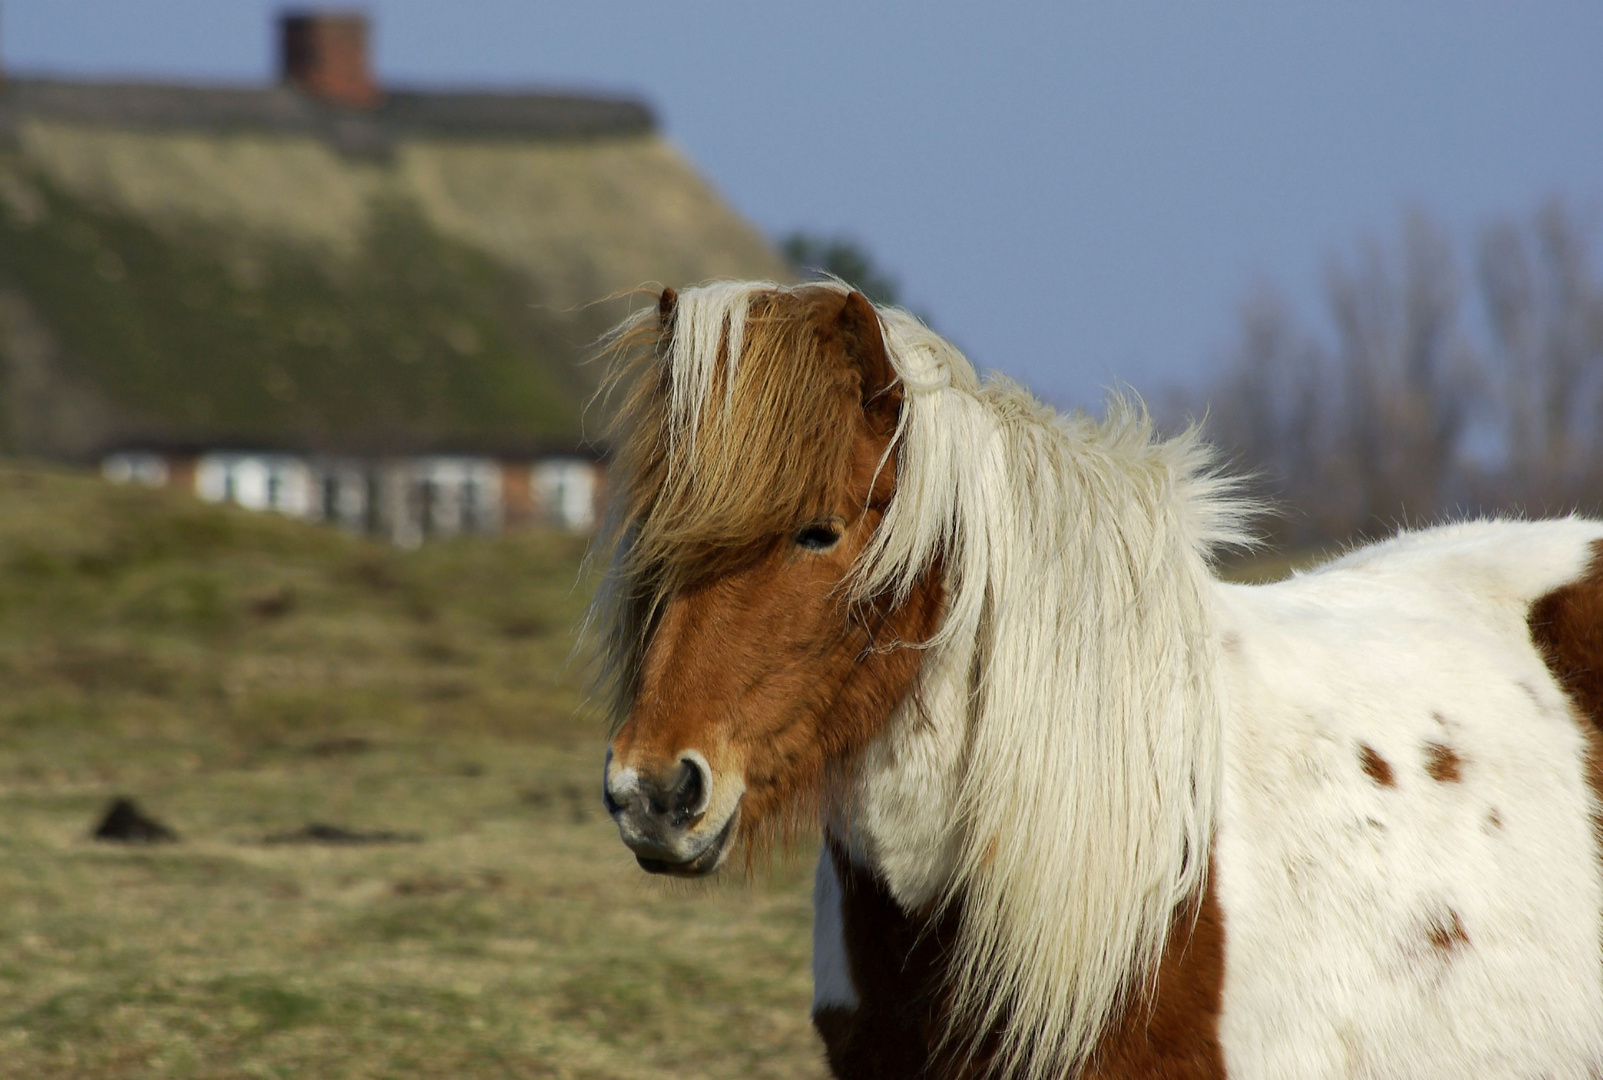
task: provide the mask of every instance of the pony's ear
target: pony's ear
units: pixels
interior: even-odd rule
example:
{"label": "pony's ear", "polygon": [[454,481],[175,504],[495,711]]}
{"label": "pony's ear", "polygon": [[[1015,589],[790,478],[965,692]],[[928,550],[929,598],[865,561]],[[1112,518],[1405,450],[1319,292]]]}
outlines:
{"label": "pony's ear", "polygon": [[660,295],[657,307],[659,327],[659,331],[665,333],[670,329],[677,304],[677,292],[670,287],[665,287]]}
{"label": "pony's ear", "polygon": [[837,321],[849,360],[860,373],[862,406],[871,426],[880,434],[888,435],[896,429],[903,394],[894,368],[889,359],[879,318],[870,301],[860,292],[853,290],[846,298]]}

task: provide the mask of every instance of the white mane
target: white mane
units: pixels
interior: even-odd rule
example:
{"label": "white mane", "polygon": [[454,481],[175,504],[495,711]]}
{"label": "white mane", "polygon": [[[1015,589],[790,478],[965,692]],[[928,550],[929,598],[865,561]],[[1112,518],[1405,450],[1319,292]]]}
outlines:
{"label": "white mane", "polygon": [[[1221,775],[1221,722],[1209,597],[1208,551],[1217,543],[1241,541],[1245,506],[1209,470],[1209,456],[1195,433],[1157,442],[1144,413],[1116,398],[1105,421],[1057,415],[1005,380],[982,382],[958,350],[903,311],[879,308],[889,356],[906,395],[895,440],[898,485],[887,515],[854,572],[854,594],[907,593],[937,558],[947,572],[947,616],[922,666],[921,687],[960,683],[966,693],[914,693],[892,724],[921,720],[962,731],[966,746],[949,809],[961,838],[945,896],[961,903],[961,928],[953,961],[957,1007],[982,1030],[1002,1029],[1001,1063],[1036,1075],[1082,1064],[1109,1020],[1157,967],[1177,908],[1200,898],[1206,877]],[[747,298],[765,284],[689,290],[680,295],[673,343],[672,410],[677,417],[697,418],[716,393],[713,357],[722,327],[730,326],[728,380],[733,385]]]}

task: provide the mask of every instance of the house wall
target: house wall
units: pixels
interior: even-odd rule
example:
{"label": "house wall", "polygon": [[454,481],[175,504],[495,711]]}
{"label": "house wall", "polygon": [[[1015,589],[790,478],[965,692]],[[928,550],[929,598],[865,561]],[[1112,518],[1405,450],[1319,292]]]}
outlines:
{"label": "house wall", "polygon": [[266,453],[210,453],[201,455],[196,464],[195,493],[204,500],[214,502],[232,502],[251,510],[272,510],[294,517],[315,519],[318,505],[314,497],[318,478],[305,460],[291,455]]}
{"label": "house wall", "polygon": [[530,485],[537,519],[546,525],[567,531],[588,532],[593,530],[597,521],[599,486],[599,465],[589,460],[559,458],[538,462],[531,468]]}
{"label": "house wall", "polygon": [[176,487],[209,502],[224,502],[386,537],[398,545],[413,547],[428,539],[533,526],[586,534],[596,527],[605,476],[602,464],[585,458],[556,457],[530,462],[464,455],[426,455],[372,460],[348,457],[304,456],[275,452],[217,451],[188,456],[146,451],[120,451],[103,458],[101,474],[113,482]]}
{"label": "house wall", "polygon": [[101,462],[101,471],[104,478],[115,483],[135,483],[151,487],[167,486],[172,478],[167,457],[155,453],[127,452],[109,455]]}
{"label": "house wall", "polygon": [[377,466],[381,496],[381,530],[396,544],[413,547],[430,537],[447,537],[467,533],[500,532],[503,522],[503,489],[500,463],[490,458],[431,456],[388,461]]}
{"label": "house wall", "polygon": [[506,528],[524,527],[537,523],[537,513],[532,484],[532,469],[530,463],[521,461],[502,462],[503,521]]}

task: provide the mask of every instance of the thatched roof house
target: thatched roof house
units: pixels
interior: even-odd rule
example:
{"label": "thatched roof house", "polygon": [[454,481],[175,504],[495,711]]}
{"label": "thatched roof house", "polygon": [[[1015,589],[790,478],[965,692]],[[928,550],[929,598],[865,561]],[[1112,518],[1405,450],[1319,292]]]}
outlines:
{"label": "thatched roof house", "polygon": [[379,87],[367,67],[364,24],[354,16],[298,16],[282,20],[283,82],[267,88],[76,82],[9,76],[0,84],[0,447],[15,453],[89,462],[117,449],[196,453],[211,449],[370,459],[430,453],[529,461],[582,442],[581,407],[592,377],[577,361],[622,308],[608,298],[647,283],[785,275],[788,270],[759,233],[733,211],[658,130],[649,107],[637,100],[557,93],[445,92]]}

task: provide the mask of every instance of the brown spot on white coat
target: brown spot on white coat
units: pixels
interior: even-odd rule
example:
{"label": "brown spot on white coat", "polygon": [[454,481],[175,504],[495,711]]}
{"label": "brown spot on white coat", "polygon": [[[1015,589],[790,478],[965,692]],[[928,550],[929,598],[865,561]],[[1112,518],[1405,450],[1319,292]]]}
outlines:
{"label": "brown spot on white coat", "polygon": [[1441,743],[1429,742],[1425,744],[1426,765],[1425,770],[1430,777],[1438,782],[1457,783],[1461,781],[1461,759],[1453,749]]}
{"label": "brown spot on white coat", "polygon": [[1469,939],[1459,915],[1454,909],[1448,908],[1445,913],[1432,915],[1428,922],[1427,937],[1432,947],[1439,952],[1449,954],[1458,948],[1469,945]]}
{"label": "brown spot on white coat", "polygon": [[1395,782],[1390,764],[1367,744],[1359,744],[1359,759],[1362,770],[1378,785],[1385,787],[1393,787]]}

